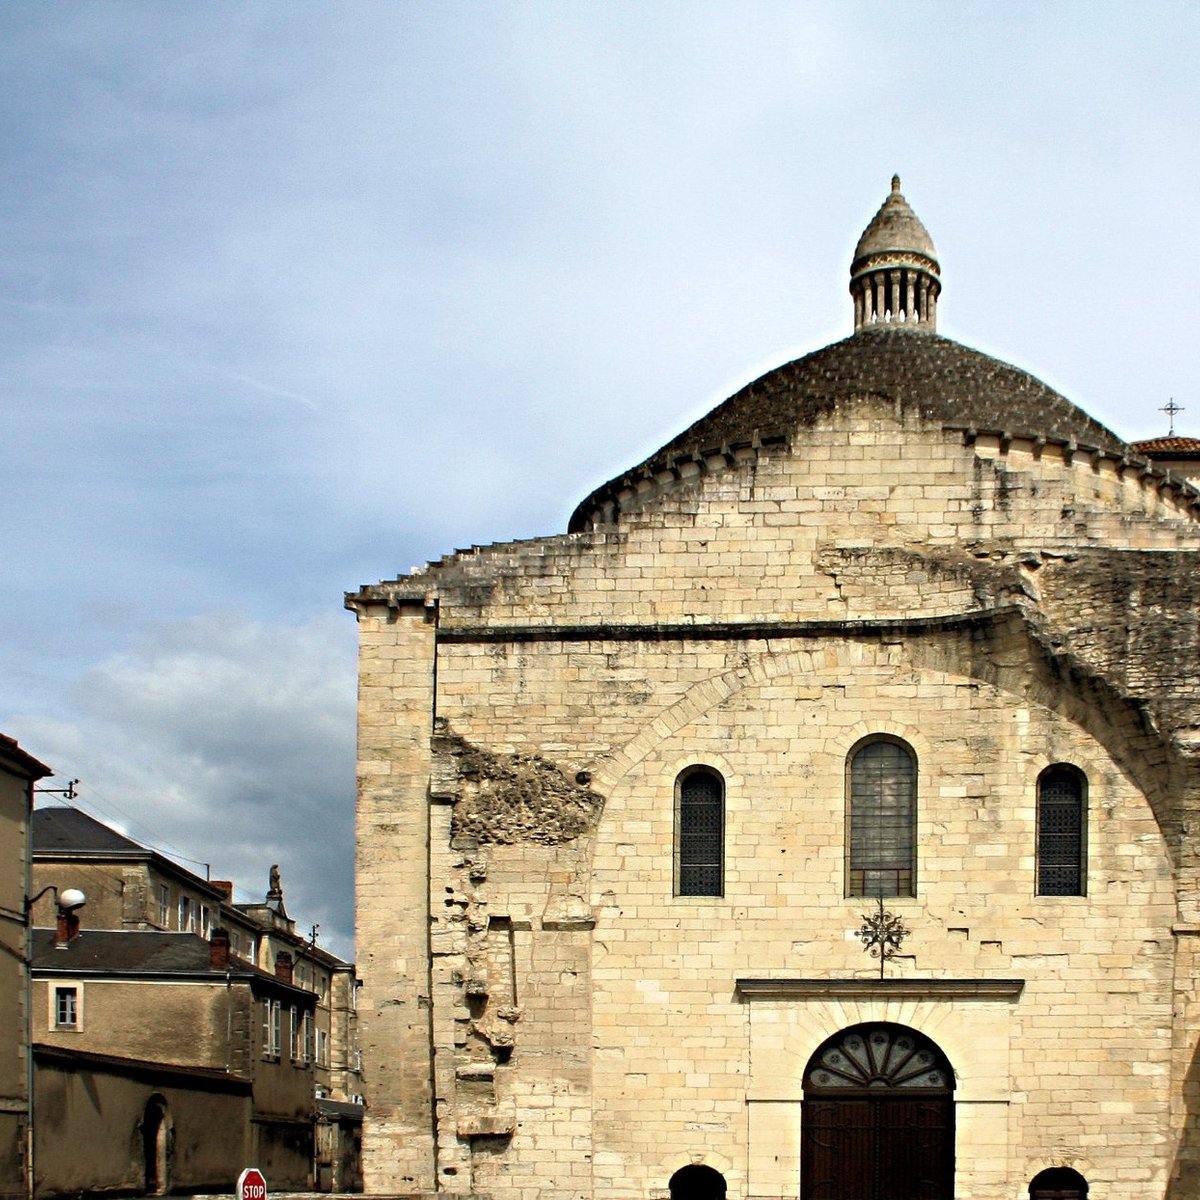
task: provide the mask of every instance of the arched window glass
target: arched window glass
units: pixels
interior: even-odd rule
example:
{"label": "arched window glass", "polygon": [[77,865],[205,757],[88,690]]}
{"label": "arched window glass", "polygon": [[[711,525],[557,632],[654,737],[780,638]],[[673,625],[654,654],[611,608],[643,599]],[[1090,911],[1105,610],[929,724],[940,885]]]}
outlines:
{"label": "arched window glass", "polygon": [[1086,778],[1076,767],[1057,763],[1042,772],[1037,784],[1037,871],[1036,894],[1050,896],[1085,895],[1086,888]]}
{"label": "arched window glass", "polygon": [[676,894],[682,896],[723,896],[723,854],[724,790],[722,778],[712,769],[697,767],[684,772],[677,781],[676,812]]}
{"label": "arched window glass", "polygon": [[877,739],[866,742],[851,753],[848,772],[849,811],[848,820],[847,894],[853,896],[915,896],[916,760],[910,749],[900,741]]}

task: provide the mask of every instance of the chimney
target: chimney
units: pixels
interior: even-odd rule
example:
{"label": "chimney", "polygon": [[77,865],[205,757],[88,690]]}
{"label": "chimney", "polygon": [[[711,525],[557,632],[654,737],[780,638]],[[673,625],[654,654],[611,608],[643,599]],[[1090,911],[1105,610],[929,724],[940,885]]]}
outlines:
{"label": "chimney", "polygon": [[222,899],[227,903],[232,903],[234,886],[233,881],[223,880],[209,880],[210,886],[222,893]]}
{"label": "chimney", "polygon": [[209,964],[211,969],[218,970],[227,970],[230,965],[230,940],[228,932],[224,928],[218,927],[213,930],[209,946]]}
{"label": "chimney", "polygon": [[55,949],[67,949],[70,941],[78,935],[80,928],[80,921],[77,910],[68,910],[60,906],[57,913]]}
{"label": "chimney", "polygon": [[291,952],[283,951],[278,954],[275,964],[275,973],[280,980],[291,985],[293,979],[294,962]]}

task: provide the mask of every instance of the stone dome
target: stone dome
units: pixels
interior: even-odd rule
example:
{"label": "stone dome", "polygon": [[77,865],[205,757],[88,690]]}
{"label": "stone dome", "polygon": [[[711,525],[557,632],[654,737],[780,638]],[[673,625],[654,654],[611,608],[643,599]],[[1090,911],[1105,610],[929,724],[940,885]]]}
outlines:
{"label": "stone dome", "polygon": [[709,464],[723,455],[730,464],[739,454],[776,446],[801,455],[797,434],[835,408],[868,397],[884,398],[947,428],[997,433],[1094,449],[1120,457],[1134,457],[1134,451],[1108,429],[1038,379],[1024,371],[935,333],[915,334],[901,325],[869,325],[847,338],[768,372],[723,402],[636,467],[596,489],[576,509],[568,526],[571,532],[617,519],[623,495],[643,481],[683,476],[685,463]]}

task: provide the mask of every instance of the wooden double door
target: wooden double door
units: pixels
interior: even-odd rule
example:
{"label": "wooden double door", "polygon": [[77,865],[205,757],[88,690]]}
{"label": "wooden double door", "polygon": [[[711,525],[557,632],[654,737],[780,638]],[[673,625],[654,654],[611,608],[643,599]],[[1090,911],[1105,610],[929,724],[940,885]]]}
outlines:
{"label": "wooden double door", "polygon": [[811,1059],[806,1075],[802,1123],[801,1200],[953,1200],[954,1154],[953,1072],[939,1049],[912,1029],[882,1023],[848,1029],[826,1042]]}

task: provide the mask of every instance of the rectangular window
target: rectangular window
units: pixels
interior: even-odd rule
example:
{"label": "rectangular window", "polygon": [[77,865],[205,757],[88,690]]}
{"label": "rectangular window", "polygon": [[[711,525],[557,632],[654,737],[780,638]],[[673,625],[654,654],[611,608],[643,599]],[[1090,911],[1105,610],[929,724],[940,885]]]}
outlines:
{"label": "rectangular window", "polygon": [[207,939],[211,939],[212,927],[212,920],[211,909],[206,905],[200,905],[200,931],[202,936]]}
{"label": "rectangular window", "polygon": [[54,988],[54,1011],[53,1020],[55,1029],[71,1029],[76,1030],[80,1027],[79,1020],[79,994],[77,986],[63,986]]}
{"label": "rectangular window", "polygon": [[322,1030],[318,1030],[316,1036],[316,1044],[317,1064],[323,1067],[327,1067],[329,1062],[328,1047],[328,1035],[326,1031]]}
{"label": "rectangular window", "polygon": [[159,909],[158,924],[164,930],[169,929],[170,907],[170,893],[169,888],[165,885],[160,885],[159,890]]}
{"label": "rectangular window", "polygon": [[297,1007],[292,1005],[289,1012],[290,1044],[290,1057],[293,1062],[298,1061],[301,1056],[300,1030]]}
{"label": "rectangular window", "polygon": [[242,953],[241,936],[239,932],[235,930],[230,933],[231,941],[231,952],[235,955],[240,957]]}
{"label": "rectangular window", "polygon": [[303,1015],[302,1038],[302,1061],[306,1064],[312,1063],[314,1050],[314,1032],[313,1015],[311,1011],[306,1011]]}
{"label": "rectangular window", "polygon": [[185,932],[193,931],[195,926],[195,915],[191,898],[181,895],[178,905],[178,927],[180,931]]}
{"label": "rectangular window", "polygon": [[281,1042],[281,1003],[277,1000],[263,1000],[263,1031],[262,1035],[263,1049],[263,1057],[276,1059],[280,1056]]}

